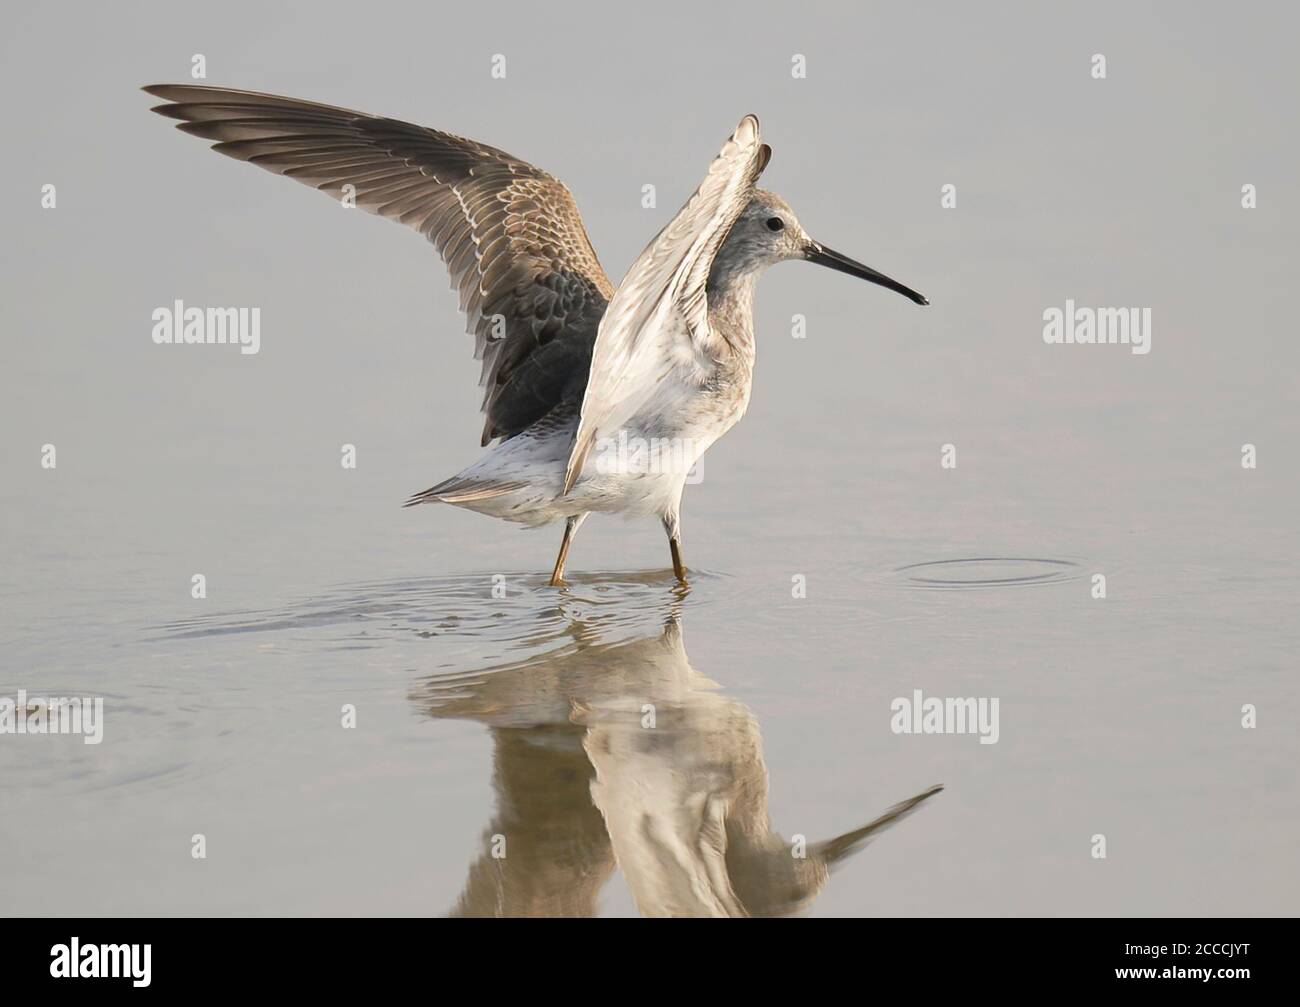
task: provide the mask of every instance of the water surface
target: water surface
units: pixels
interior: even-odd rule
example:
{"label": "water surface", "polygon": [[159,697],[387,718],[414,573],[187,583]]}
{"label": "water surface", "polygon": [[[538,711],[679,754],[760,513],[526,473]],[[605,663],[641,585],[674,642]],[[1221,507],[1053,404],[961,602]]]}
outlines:
{"label": "water surface", "polygon": [[[632,27],[641,45],[608,47],[608,19],[402,7],[381,40],[339,16],[230,2],[211,15],[155,3],[110,10],[33,6],[14,14],[0,71],[16,102],[0,318],[7,350],[0,397],[0,695],[103,697],[104,740],[0,735],[0,856],[9,867],[0,912],[33,914],[801,913],[806,915],[1295,913],[1300,556],[1294,173],[1295,13],[1097,3],[1070,13],[1046,7],[772,11],[671,6]],[[210,82],[277,91],[422,121],[501,145],[552,170],[573,188],[606,267],[617,278],[690,190],[740,113],[758,111],[775,154],[765,177],[817,237],[927,293],[931,308],[805,264],[777,267],[759,288],[757,376],[749,416],[709,453],[682,513],[690,590],[676,587],[659,525],[592,518],[573,546],[569,589],[545,587],[560,529],[523,532],[462,511],[399,504],[477,455],[477,371],[440,263],[416,236],[212,153],[150,113],[139,84],[185,77],[196,49],[208,55]],[[262,307],[261,354],[152,344],[149,312],[175,300]],[[1041,313],[1064,302],[1152,308],[1153,350],[1044,344]],[[918,690],[926,697],[998,699],[1000,735],[894,733],[891,706]],[[511,75],[487,87],[489,52],[507,53]],[[574,138],[573,96],[599,128]],[[1111,59],[1106,82],[1086,73],[1098,47]],[[808,55],[809,77],[789,77],[791,47]],[[57,182],[58,209],[41,210],[36,193]],[[1257,210],[1240,207],[1245,182],[1261,193]],[[959,187],[956,210],[938,203],[947,182]],[[38,464],[45,443],[57,445],[57,469]]]}

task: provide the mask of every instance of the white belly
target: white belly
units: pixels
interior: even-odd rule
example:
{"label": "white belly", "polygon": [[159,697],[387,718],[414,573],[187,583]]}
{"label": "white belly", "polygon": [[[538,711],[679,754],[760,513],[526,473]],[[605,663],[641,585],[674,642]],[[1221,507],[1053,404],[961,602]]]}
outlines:
{"label": "white belly", "polygon": [[543,438],[527,433],[494,446],[481,460],[462,473],[461,477],[503,483],[520,483],[520,487],[499,496],[465,502],[459,505],[507,520],[537,525],[587,512],[619,513],[629,517],[664,516],[677,511],[684,485],[698,479],[696,466],[706,450],[742,416],[748,399],[734,400],[701,389],[666,380],[657,395],[619,430],[597,438],[579,478],[567,495],[560,496],[574,429],[554,430]]}

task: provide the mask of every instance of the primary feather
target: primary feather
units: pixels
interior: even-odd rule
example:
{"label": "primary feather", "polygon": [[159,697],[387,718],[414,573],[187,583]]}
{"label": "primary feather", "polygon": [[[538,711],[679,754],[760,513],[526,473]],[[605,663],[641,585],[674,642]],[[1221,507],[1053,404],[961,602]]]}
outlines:
{"label": "primary feather", "polygon": [[499,149],[426,127],[346,109],[267,94],[198,85],[152,85],[143,90],[168,102],[153,111],[181,121],[180,130],[215,142],[214,150],[304,183],[341,199],[349,185],[357,207],[405,224],[429,239],[447,264],[482,365],[484,444],[496,437],[513,437],[562,404],[581,401],[597,329],[613,289],[593,250],[571,192],[553,176]]}

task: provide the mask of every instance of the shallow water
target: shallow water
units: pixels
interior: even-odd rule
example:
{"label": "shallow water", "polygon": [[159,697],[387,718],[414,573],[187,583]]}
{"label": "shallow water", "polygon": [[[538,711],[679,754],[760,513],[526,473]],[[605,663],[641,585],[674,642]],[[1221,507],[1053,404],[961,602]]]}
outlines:
{"label": "shallow water", "polygon": [[[102,697],[104,738],[0,735],[0,856],[9,867],[0,912],[31,914],[799,913],[809,915],[1294,913],[1300,894],[1296,653],[1300,493],[1297,344],[1289,320],[1297,213],[1286,200],[1295,142],[1275,128],[1296,85],[1289,30],[1261,31],[1210,5],[1170,33],[1159,12],[1090,4],[1087,16],[1028,6],[1004,23],[978,12],[785,13],[760,26],[691,7],[699,38],[651,22],[638,52],[606,53],[536,12],[496,24],[493,45],[522,56],[536,42],[582,54],[485,91],[475,53],[425,59],[437,31],[473,32],[475,13],[402,10],[411,52],[369,51],[346,19],[311,17],[311,53],[293,13],[233,5],[204,25],[168,6],[19,16],[4,43],[3,75],[14,91],[48,81],[10,129],[38,164],[26,187],[57,174],[60,208],[14,210],[0,315],[11,351],[1,379],[0,697]],[[789,198],[812,233],[929,294],[929,309],[807,265],[780,266],[759,286],[759,364],[750,415],[711,451],[683,509],[689,589],[676,585],[659,525],[592,518],[575,542],[567,589],[545,587],[560,530],[524,532],[448,508],[400,509],[404,498],[472,460],[479,433],[477,370],[433,252],[389,223],[334,214],[323,198],[209,153],[146,112],[145,79],[182,77],[198,44],[222,56],[212,81],[285,92],[440,124],[533,157],[573,187],[610,274],[617,276],[689,190],[738,110],[758,109],[776,153],[765,180]],[[179,298],[263,307],[263,349],[256,357],[150,343],[149,311]],[[1065,299],[1153,306],[1153,350],[1043,344],[1041,312]],[[998,700],[997,743],[970,734],[895,733],[895,703],[927,698]],[[539,110],[582,93],[597,119],[640,124],[575,149]],[[1069,69],[1079,39],[1107,38],[1118,73],[1099,91]],[[818,71],[793,89],[776,36],[808,39]],[[844,93],[892,95],[869,116],[842,121]],[[1271,197],[1251,214],[1236,203],[1243,179]],[[663,77],[655,51],[681,53],[693,70]],[[960,209],[940,210],[937,186],[953,179]],[[660,209],[640,209],[640,185],[659,184]],[[96,84],[59,72],[62,64],[94,68]],[[357,445],[358,468],[340,468],[340,445]],[[42,444],[57,444],[57,469],[39,467]],[[792,315],[807,317],[807,339],[789,338]],[[880,193],[850,213],[843,193]],[[1258,446],[1258,468],[1240,466],[1244,443]]]}
{"label": "shallow water", "polygon": [[[7,685],[52,695],[105,694],[105,741],[94,747],[72,737],[6,739],[4,847],[38,869],[12,880],[9,907],[13,912],[470,913],[800,912],[834,914],[1283,911],[1286,900],[1294,743],[1270,723],[1248,734],[1236,723],[1242,698],[1271,710],[1295,698],[1280,669],[1289,657],[1264,602],[1295,587],[1289,572],[1238,578],[1232,610],[1218,592],[1222,573],[1176,566],[1154,577],[1132,558],[1121,577],[1147,581],[1146,604],[1091,600],[1085,562],[983,557],[861,569],[837,550],[814,564],[807,598],[793,598],[771,568],[734,554],[734,571],[697,571],[684,591],[666,571],[575,574],[565,590],[548,589],[543,573],[458,575],[351,584],[258,610],[203,610],[157,622],[36,630],[42,672]],[[892,734],[891,703],[919,688],[928,696],[1000,696],[1000,739],[990,746],[973,736]],[[946,789],[828,863],[816,851],[938,783]],[[1103,831],[1113,847],[1105,864],[1090,859],[1090,837]],[[720,816],[727,843],[699,841],[710,815]],[[207,860],[189,858],[193,834],[206,836]],[[648,848],[673,850],[672,871],[649,858]],[[356,707],[356,728],[340,726],[345,703]],[[787,855],[800,836],[811,852],[803,860]]]}

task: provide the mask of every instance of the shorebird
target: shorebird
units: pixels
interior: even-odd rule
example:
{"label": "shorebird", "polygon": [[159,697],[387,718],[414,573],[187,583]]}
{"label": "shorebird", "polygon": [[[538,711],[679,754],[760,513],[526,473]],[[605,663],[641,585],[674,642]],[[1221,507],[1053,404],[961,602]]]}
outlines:
{"label": "shorebird", "polygon": [[[753,712],[691,663],[683,640],[679,598],[659,631],[609,632],[598,614],[530,638],[546,648],[521,662],[424,678],[410,697],[428,717],[477,720],[492,734],[495,809],[453,915],[596,916],[599,891],[617,866],[639,911],[649,917],[734,917],[791,915],[806,910],[829,883],[832,871],[943,790],[938,784],[893,805],[865,824],[821,842],[809,841],[799,850],[774,828],[769,809],[769,778],[760,726]],[[491,836],[509,836],[509,856],[501,859]]]}
{"label": "shorebird", "polygon": [[590,512],[659,517],[667,534],[674,574],[685,582],[679,507],[687,475],[704,452],[742,417],[748,405],[755,357],[753,301],[756,278],[773,263],[791,259],[817,263],[896,291],[920,305],[929,302],[914,290],[811,239],[783,198],[756,185],[771,156],[755,115],[745,116],[714,158],[700,187],[638,257],[616,289],[596,258],[570,190],[554,176],[501,150],[444,132],[366,113],[257,92],[185,84],[148,86],[143,90],[168,102],[152,110],[181,121],[178,129],[215,142],[212,149],[315,187],[346,203],[406,224],[432,241],[451,273],[482,367],[485,452],[476,463],[412,497],[406,504],[446,503],[533,527],[564,519],[564,534],[550,584],[560,586],[573,537]]}

